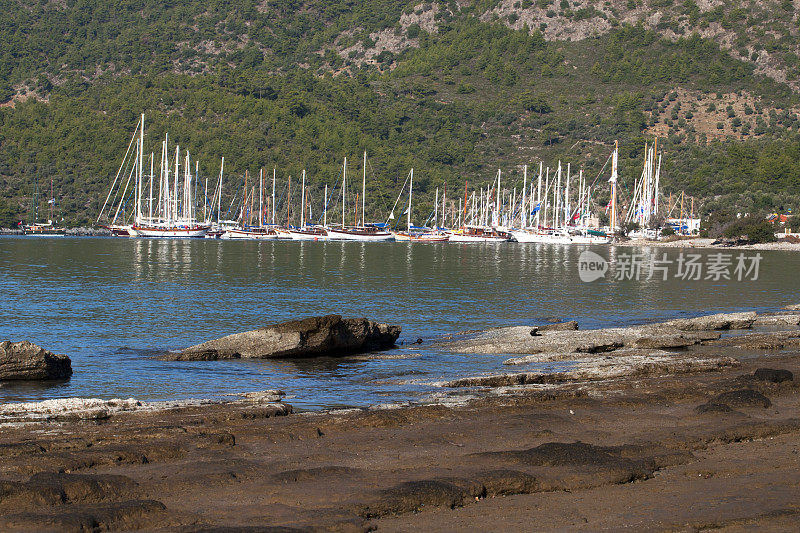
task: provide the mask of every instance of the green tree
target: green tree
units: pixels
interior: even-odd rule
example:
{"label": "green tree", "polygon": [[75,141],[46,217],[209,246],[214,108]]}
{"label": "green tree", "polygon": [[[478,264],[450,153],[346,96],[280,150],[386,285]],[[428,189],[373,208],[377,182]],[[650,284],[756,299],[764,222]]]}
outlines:
{"label": "green tree", "polygon": [[0,227],[7,228],[16,227],[20,220],[19,213],[11,206],[9,202],[3,199],[0,199]]}

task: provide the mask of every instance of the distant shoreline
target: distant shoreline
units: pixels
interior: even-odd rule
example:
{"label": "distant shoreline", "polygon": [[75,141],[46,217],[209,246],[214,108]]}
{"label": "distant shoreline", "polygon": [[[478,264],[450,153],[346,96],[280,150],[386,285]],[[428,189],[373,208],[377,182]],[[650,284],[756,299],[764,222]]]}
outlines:
{"label": "distant shoreline", "polygon": [[698,248],[728,250],[768,250],[791,251],[800,251],[800,243],[797,244],[788,242],[777,242],[753,244],[714,244],[718,240],[710,238],[695,238],[693,239],[684,239],[672,241],[652,241],[640,239],[634,239],[629,241],[613,243],[620,246],[643,247],[651,246],[669,248]]}

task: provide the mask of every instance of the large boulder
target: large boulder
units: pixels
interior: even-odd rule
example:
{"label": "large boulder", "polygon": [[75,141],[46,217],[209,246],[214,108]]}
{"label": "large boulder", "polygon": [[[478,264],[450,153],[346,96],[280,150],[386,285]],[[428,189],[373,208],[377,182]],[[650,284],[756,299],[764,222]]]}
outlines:
{"label": "large boulder", "polygon": [[3,341],[0,345],[0,381],[11,380],[52,380],[69,378],[72,374],[71,361],[68,356],[55,354],[27,341],[13,343],[9,341]]}
{"label": "large boulder", "polygon": [[391,348],[394,344],[401,331],[401,327],[371,321],[365,318],[345,319],[338,315],[318,316],[276,324],[245,332],[234,334],[187,348],[181,352],[169,354],[164,358],[174,360],[209,360],[243,358],[315,357],[320,356],[343,356],[366,352]]}

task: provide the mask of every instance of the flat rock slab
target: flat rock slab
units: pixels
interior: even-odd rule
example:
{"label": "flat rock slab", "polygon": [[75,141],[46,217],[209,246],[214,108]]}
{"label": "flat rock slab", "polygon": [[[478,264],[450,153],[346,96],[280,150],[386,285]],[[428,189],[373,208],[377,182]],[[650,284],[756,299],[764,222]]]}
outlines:
{"label": "flat rock slab", "polygon": [[516,326],[491,330],[471,338],[442,343],[443,348],[454,352],[490,354],[583,353],[601,353],[614,351],[623,348],[654,349],[679,349],[719,338],[722,330],[747,328],[751,326],[756,317],[756,313],[734,313],[725,315],[716,315],[622,328],[611,328],[592,330],[561,330],[551,331],[525,326]]}
{"label": "flat rock slab", "polygon": [[372,321],[365,318],[346,319],[338,315],[326,315],[276,324],[245,332],[238,333],[190,347],[181,352],[168,354],[162,358],[169,360],[211,360],[245,358],[268,358],[342,356],[387,349],[393,347],[401,331],[401,327]]}
{"label": "flat rock slab", "polygon": [[571,368],[559,371],[538,371],[468,377],[435,384],[440,386],[453,388],[462,387],[500,387],[537,384],[556,384],[613,379],[629,376],[650,376],[715,371],[727,367],[738,366],[738,362],[730,357],[718,356],[650,355],[629,355],[613,357],[593,356],[577,362]]}
{"label": "flat rock slab", "polygon": [[764,395],[757,391],[749,389],[740,389],[723,393],[714,398],[710,403],[723,404],[733,407],[758,407],[767,408],[772,405],[771,401]]}
{"label": "flat rock slab", "polygon": [[791,371],[784,369],[758,368],[754,373],[755,380],[760,381],[764,381],[772,383],[781,383],[785,381],[793,381],[793,374]]}
{"label": "flat rock slab", "polygon": [[53,380],[69,378],[72,374],[71,361],[68,356],[55,354],[27,341],[13,343],[9,341],[0,342],[0,381],[9,380]]}

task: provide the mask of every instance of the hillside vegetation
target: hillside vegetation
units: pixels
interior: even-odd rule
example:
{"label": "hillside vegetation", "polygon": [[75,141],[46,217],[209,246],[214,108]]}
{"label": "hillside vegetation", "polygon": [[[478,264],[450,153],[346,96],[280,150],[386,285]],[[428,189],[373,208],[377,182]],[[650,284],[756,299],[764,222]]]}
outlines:
{"label": "hillside vegetation", "polygon": [[27,217],[37,182],[42,213],[52,180],[57,214],[73,225],[92,222],[103,202],[139,116],[146,112],[147,149],[156,152],[165,132],[200,161],[201,180],[218,176],[221,156],[226,159],[227,204],[241,186],[244,173],[276,172],[284,204],[287,180],[307,171],[317,212],[323,184],[338,186],[343,157],[350,157],[353,176],[361,174],[361,153],[368,151],[368,219],[385,220],[409,169],[414,166],[418,219],[428,214],[436,189],[448,188],[448,199],[463,196],[464,182],[484,186],[501,167],[507,189],[522,184],[522,164],[556,166],[559,159],[593,179],[601,173],[615,140],[620,142],[623,191],[640,173],[645,144],[657,136],[664,153],[663,183],[666,193],[693,195],[704,212],[759,212],[800,207],[800,134],[798,19],[792,2],[652,1],[511,1],[438,2],[250,0],[183,2],[68,0],[0,1],[0,134],[0,194],[9,208]]}

